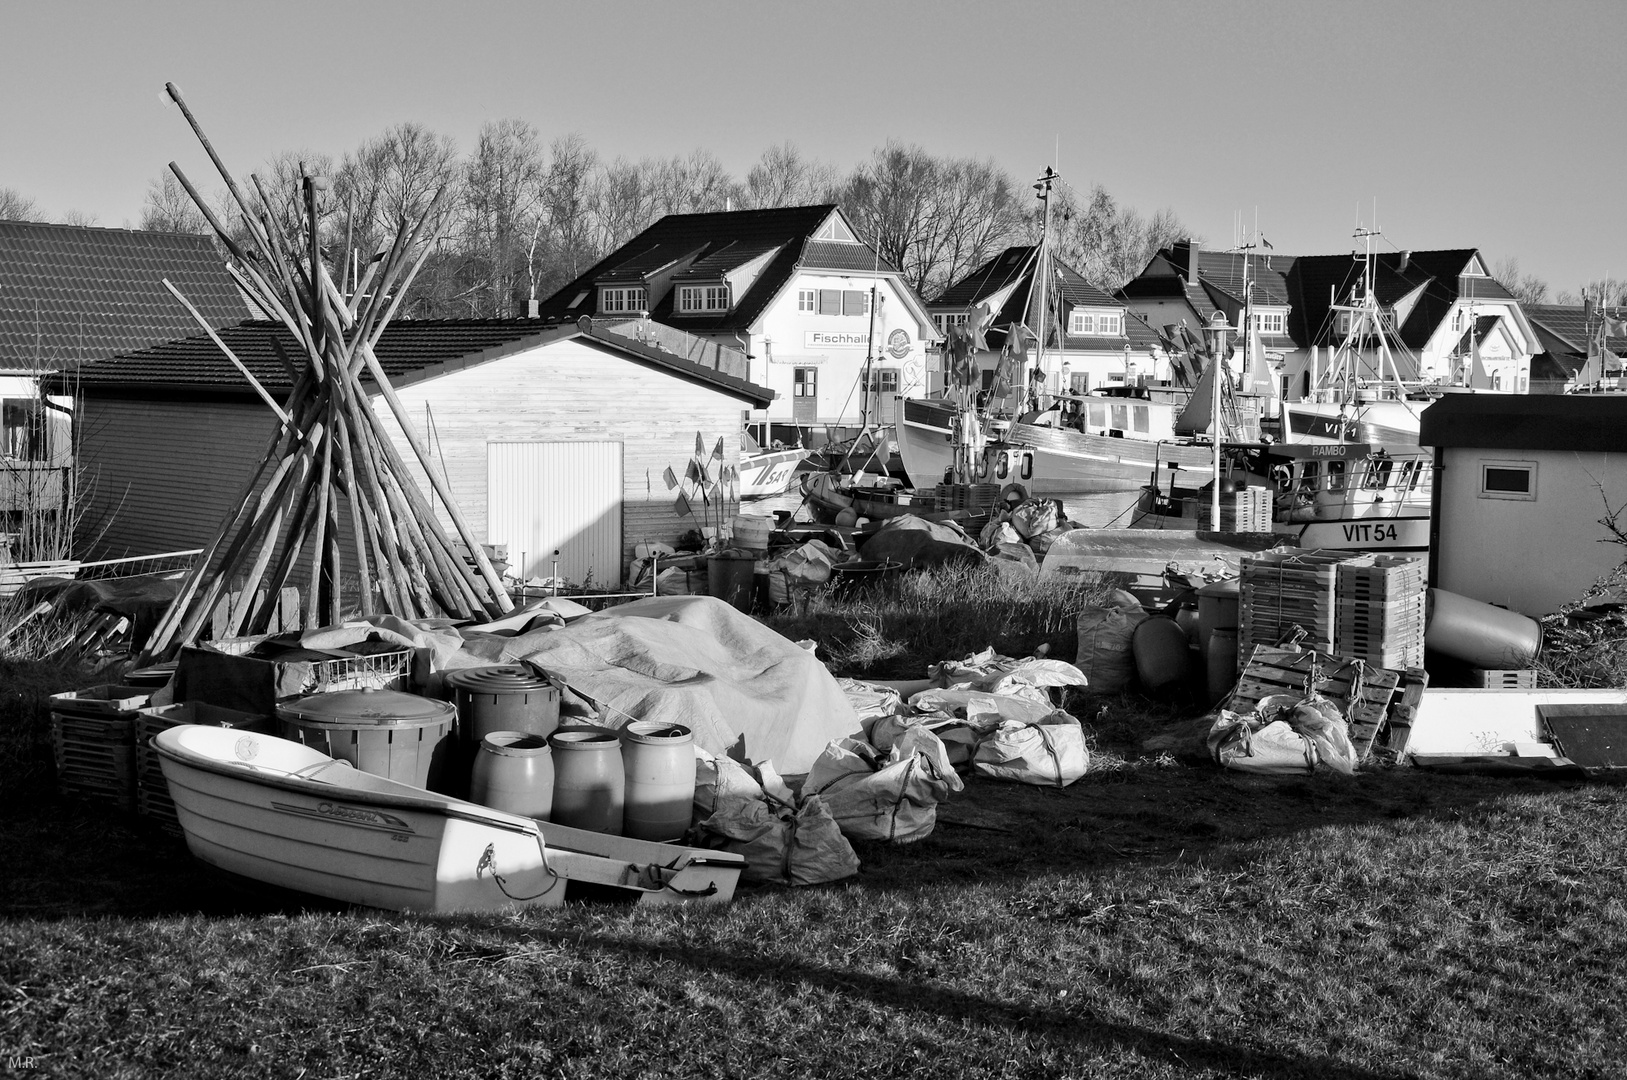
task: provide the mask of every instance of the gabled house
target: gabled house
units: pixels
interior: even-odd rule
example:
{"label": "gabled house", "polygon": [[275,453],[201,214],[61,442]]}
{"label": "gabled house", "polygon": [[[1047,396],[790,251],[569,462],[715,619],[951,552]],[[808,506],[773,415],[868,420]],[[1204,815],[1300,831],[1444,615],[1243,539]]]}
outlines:
{"label": "gabled house", "polygon": [[[1382,252],[1374,255],[1374,293],[1404,352],[1397,356],[1401,379],[1429,384],[1523,393],[1529,391],[1530,359],[1541,346],[1517,299],[1489,274],[1477,249],[1451,250]],[[1306,367],[1284,373],[1307,388],[1351,331],[1351,313],[1336,308],[1356,302],[1362,287],[1366,259],[1359,255],[1299,256],[1288,278],[1293,308],[1288,331],[1297,343],[1311,352]],[[1377,380],[1386,374],[1378,370],[1377,348],[1364,342],[1357,377]]]}
{"label": "gabled house", "polygon": [[[660,219],[540,304],[537,314],[544,319],[574,320],[582,316],[639,323],[654,341],[664,327],[682,331],[705,350],[734,349],[748,356],[750,380],[774,392],[773,402],[747,419],[772,424],[776,437],[808,439],[816,428],[857,430],[865,419],[890,424],[898,397],[921,397],[927,389],[927,360],[937,336],[925,307],[898,270],[861,239],[834,204],[757,210],[671,215]],[[869,384],[861,384],[868,365]]]}
{"label": "gabled house", "polygon": [[[1138,374],[1152,374],[1151,353],[1158,336],[1142,322],[1130,316],[1123,301],[1090,284],[1073,269],[1053,257],[1051,288],[1044,301],[1046,345],[1039,365],[1050,392],[1079,393],[1134,381]],[[1009,247],[948,287],[927,305],[940,334],[974,319],[981,320],[990,349],[977,357],[984,391],[991,388],[1000,354],[1012,326],[1026,326],[1037,335],[1042,330],[1037,247],[1025,245]],[[1038,353],[1030,346],[1031,359]]]}
{"label": "gabled house", "polygon": [[[738,461],[741,411],[766,407],[773,394],[743,378],[746,358],[733,349],[697,361],[701,343],[674,332],[657,343],[619,333],[614,323],[587,317],[562,324],[532,320],[400,320],[388,324],[376,347],[377,356],[430,447],[469,526],[483,542],[507,546],[509,564],[521,579],[560,575],[575,583],[616,584],[636,544],[673,541],[703,524],[698,514],[682,515],[662,477],[667,469],[682,477],[701,434],[711,475]],[[84,558],[115,557],[197,548],[209,542],[259,464],[275,432],[275,417],[212,340],[196,335],[88,365],[76,377],[82,419],[79,458],[91,479],[84,519]],[[254,321],[221,330],[218,335],[274,397],[283,401],[292,389],[286,358],[302,351],[280,323]],[[372,404],[405,461],[416,461],[389,408],[375,391]],[[70,375],[54,378],[51,390],[66,389]],[[717,491],[708,500],[718,525]],[[721,438],[722,460],[709,458]]]}
{"label": "gabled house", "polygon": [[[1120,292],[1131,312],[1156,327],[1184,323],[1194,333],[1218,311],[1234,326],[1240,326],[1246,301],[1285,400],[1304,400],[1352,331],[1352,312],[1342,310],[1361,298],[1367,261],[1361,254],[1285,256],[1272,253],[1208,252],[1195,241],[1180,241],[1160,251]],[[1407,381],[1523,393],[1530,389],[1530,358],[1542,350],[1536,334],[1515,297],[1489,274],[1477,249],[1453,250],[1382,252],[1373,256],[1374,293],[1385,318],[1393,325],[1400,378]],[[1376,342],[1365,341],[1358,352],[1357,377],[1374,381],[1382,377]]]}
{"label": "gabled house", "polygon": [[[161,284],[170,279],[215,328],[234,324],[253,315],[210,240],[203,236],[0,220],[0,463],[0,513],[60,507],[65,475],[71,464],[72,373],[106,357],[199,332],[196,322]],[[41,397],[39,378],[54,371],[65,374],[59,392]]]}

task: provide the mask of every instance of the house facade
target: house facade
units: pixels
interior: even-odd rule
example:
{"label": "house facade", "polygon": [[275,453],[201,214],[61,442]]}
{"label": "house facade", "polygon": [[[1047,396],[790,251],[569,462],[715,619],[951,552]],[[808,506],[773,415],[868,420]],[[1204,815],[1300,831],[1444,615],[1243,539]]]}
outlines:
{"label": "house facade", "polygon": [[[558,551],[558,573],[573,583],[617,584],[637,543],[670,542],[726,512],[717,492],[685,515],[663,479],[667,468],[682,477],[701,436],[712,476],[738,461],[741,410],[765,408],[772,395],[727,369],[745,370],[744,356],[725,357],[720,370],[587,319],[560,327],[533,320],[398,321],[387,327],[375,351],[446,477],[467,523],[486,543],[506,545],[513,574],[521,578],[552,576]],[[90,481],[83,533],[87,557],[111,557],[199,547],[211,540],[266,452],[276,429],[271,413],[208,338],[190,338],[116,357],[81,373],[81,461]],[[278,356],[298,353],[294,340],[277,324],[253,322],[220,331],[222,339],[276,397],[292,389]],[[388,406],[375,393],[371,403],[404,460],[417,461]],[[724,456],[714,462],[710,454],[721,438]],[[419,470],[420,489],[431,489]]]}
{"label": "house facade", "polygon": [[747,356],[749,380],[774,393],[772,402],[745,419],[770,427],[775,438],[821,441],[825,433],[854,432],[866,421],[890,423],[897,398],[924,396],[928,386],[928,364],[937,336],[925,307],[898,270],[862,241],[836,205],[676,215],[662,218],[538,306],[542,319],[574,320],[584,315],[641,324],[643,335],[658,341],[666,327],[712,347],[734,350]]}
{"label": "house facade", "polygon": [[252,315],[210,239],[202,236],[0,220],[0,461],[0,514],[60,509],[71,488],[73,379],[65,379],[61,392],[41,396],[40,378],[53,372],[71,374],[86,365],[123,352],[198,333],[198,325],[163,285],[166,278],[180,290],[213,327],[232,325]]}
{"label": "house facade", "polygon": [[1627,370],[1623,366],[1623,358],[1627,356],[1627,335],[1608,332],[1620,329],[1623,319],[1619,311],[1606,320],[1605,314],[1589,305],[1522,305],[1543,347],[1532,363],[1532,392],[1559,394],[1582,388],[1617,390],[1627,388]]}
{"label": "house facade", "polygon": [[1420,443],[1435,450],[1430,575],[1434,586],[1537,618],[1581,596],[1596,580],[1620,565],[1626,552],[1600,520],[1627,505],[1627,395],[1538,395],[1448,394],[1422,413]]}

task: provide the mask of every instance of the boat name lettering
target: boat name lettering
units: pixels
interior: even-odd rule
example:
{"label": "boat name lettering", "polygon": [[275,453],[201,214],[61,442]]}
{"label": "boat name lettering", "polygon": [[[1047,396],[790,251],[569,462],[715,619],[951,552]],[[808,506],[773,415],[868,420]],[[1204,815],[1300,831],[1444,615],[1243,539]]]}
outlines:
{"label": "boat name lettering", "polygon": [[1352,543],[1356,542],[1381,544],[1387,542],[1394,543],[1399,539],[1396,525],[1392,523],[1351,523],[1343,527],[1345,541]]}
{"label": "boat name lettering", "polygon": [[1316,445],[1311,448],[1313,457],[1335,457],[1342,458],[1348,456],[1348,447],[1343,445],[1331,445],[1327,446]]}
{"label": "boat name lettering", "polygon": [[353,822],[390,828],[407,829],[407,823],[393,816],[365,809],[324,802],[318,805],[318,812],[325,815]]}
{"label": "boat name lettering", "polygon": [[817,330],[805,331],[805,347],[810,349],[821,348],[842,348],[861,349],[868,348],[871,336],[866,332],[837,332]]}

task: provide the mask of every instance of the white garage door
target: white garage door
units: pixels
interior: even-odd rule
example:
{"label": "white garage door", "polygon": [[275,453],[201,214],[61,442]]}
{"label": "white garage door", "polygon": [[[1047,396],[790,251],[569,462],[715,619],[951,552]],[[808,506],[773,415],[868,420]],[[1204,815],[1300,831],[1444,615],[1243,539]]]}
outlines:
{"label": "white garage door", "polygon": [[617,441],[579,442],[488,442],[488,543],[507,545],[512,571],[523,579],[551,576],[557,549],[560,575],[575,584],[615,585],[621,578],[623,476],[623,445]]}

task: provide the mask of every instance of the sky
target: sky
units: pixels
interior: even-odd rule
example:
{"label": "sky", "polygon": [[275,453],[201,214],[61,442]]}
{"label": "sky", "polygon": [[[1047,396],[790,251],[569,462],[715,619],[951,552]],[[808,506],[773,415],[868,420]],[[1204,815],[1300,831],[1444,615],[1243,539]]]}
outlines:
{"label": "sky", "polygon": [[482,122],[509,117],[531,121],[546,139],[576,131],[605,158],[667,156],[705,148],[741,177],[767,146],[785,141],[846,171],[891,138],[943,155],[989,157],[1026,180],[1051,163],[1081,192],[1097,184],[1145,215],[1168,207],[1209,247],[1231,247],[1240,221],[1286,255],[1351,251],[1357,225],[1380,228],[1382,249],[1479,248],[1491,263],[1510,256],[1557,291],[1627,270],[1627,218],[1619,204],[1627,163],[1627,11],[1618,0],[1462,0],[1258,2],[964,3],[957,0],[616,3],[233,0],[3,0],[9,47],[0,76],[0,183],[36,200],[50,217],[78,211],[109,227],[136,224],[147,186],[171,160],[215,188],[206,160],[162,86],[173,80],[232,170],[241,176],[282,151],[319,150],[337,157],[400,121],[417,121],[470,149]]}

